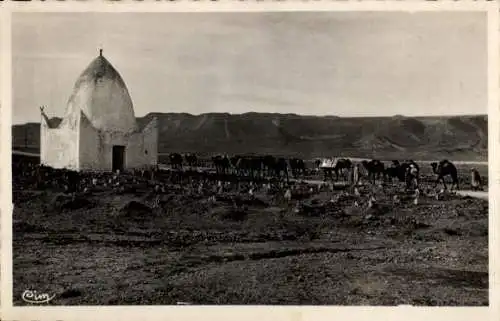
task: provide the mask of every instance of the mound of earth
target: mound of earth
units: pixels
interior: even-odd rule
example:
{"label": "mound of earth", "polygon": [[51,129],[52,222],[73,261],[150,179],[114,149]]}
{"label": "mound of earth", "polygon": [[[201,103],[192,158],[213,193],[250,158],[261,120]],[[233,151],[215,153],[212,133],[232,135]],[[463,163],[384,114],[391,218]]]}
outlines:
{"label": "mound of earth", "polygon": [[152,209],[148,206],[140,202],[134,200],[127,203],[119,209],[118,214],[118,218],[122,219],[137,220],[143,220],[147,217],[153,213]]}
{"label": "mound of earth", "polygon": [[59,211],[74,211],[74,210],[91,208],[96,204],[87,198],[80,196],[59,194],[54,197],[50,203],[49,207],[54,210]]}
{"label": "mound of earth", "polygon": [[248,210],[246,207],[226,206],[222,206],[217,208],[212,211],[212,215],[214,215],[220,219],[223,220],[242,221],[246,219],[248,215]]}

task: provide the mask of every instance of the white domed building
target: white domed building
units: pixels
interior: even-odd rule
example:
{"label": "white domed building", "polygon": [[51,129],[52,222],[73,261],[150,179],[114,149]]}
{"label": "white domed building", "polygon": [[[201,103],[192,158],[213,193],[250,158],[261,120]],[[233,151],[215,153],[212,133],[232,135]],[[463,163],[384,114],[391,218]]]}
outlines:
{"label": "white domed building", "polygon": [[99,56],[93,60],[76,81],[73,91],[69,99],[64,117],[59,126],[53,126],[42,108],[41,133],[41,164],[55,168],[65,168],[80,171],[90,170],[105,171],[111,171],[149,167],[157,164],[157,149],[158,143],[157,122],[156,118],[143,128],[139,128],[135,116],[131,98],[124,82],[120,75],[102,54],[101,49]]}

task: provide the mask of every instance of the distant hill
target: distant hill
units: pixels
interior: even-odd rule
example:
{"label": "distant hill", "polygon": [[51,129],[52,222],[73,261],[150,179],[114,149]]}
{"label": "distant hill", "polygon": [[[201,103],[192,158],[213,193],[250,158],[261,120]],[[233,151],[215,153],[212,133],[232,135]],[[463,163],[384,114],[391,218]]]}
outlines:
{"label": "distant hill", "polygon": [[[341,156],[388,159],[396,159],[409,158],[423,160],[442,158],[475,161],[487,161],[488,137],[488,129],[487,116],[405,117],[401,116],[365,118],[347,118],[331,116],[304,116],[292,114],[248,113],[243,114],[211,113],[196,115],[181,113],[151,113],[138,119],[139,126],[143,126],[155,116],[159,119],[159,153],[182,152],[195,152],[201,154],[210,154],[224,152],[231,154],[251,153],[270,154],[308,158],[327,156]],[[29,123],[22,125],[16,125],[12,127],[13,146],[35,151],[39,150],[39,123]],[[52,119],[54,123],[61,119]]]}

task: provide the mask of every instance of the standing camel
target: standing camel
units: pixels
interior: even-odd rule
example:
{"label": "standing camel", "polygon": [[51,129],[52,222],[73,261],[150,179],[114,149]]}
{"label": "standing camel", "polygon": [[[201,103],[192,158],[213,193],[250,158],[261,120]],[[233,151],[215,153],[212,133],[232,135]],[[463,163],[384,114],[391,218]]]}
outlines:
{"label": "standing camel", "polygon": [[182,169],[183,157],[178,153],[173,153],[169,155],[169,157],[172,170],[173,169]]}
{"label": "standing camel", "polygon": [[443,181],[444,188],[446,191],[447,186],[444,178],[449,175],[452,179],[452,187],[451,185],[452,190],[454,185],[458,191],[459,187],[459,184],[457,170],[454,164],[447,160],[443,160],[438,163],[436,162],[430,163],[434,173],[438,176],[435,182],[434,189],[438,185],[439,181]]}
{"label": "standing camel", "polygon": [[186,153],[184,157],[188,165],[191,169],[197,166],[198,166],[198,160],[196,155],[192,153],[188,153],[187,155]]}
{"label": "standing camel", "polygon": [[212,157],[212,161],[215,168],[217,174],[227,174],[231,164],[230,159],[226,156],[228,155],[217,155]]}
{"label": "standing camel", "polygon": [[298,177],[300,175],[305,175],[306,170],[305,163],[302,159],[295,158],[291,158],[290,160],[289,158],[289,163],[292,174],[294,178]]}
{"label": "standing camel", "polygon": [[232,170],[232,173],[238,176],[242,175],[242,170],[238,167],[239,163],[242,158],[243,157],[239,155],[235,155],[231,157],[230,158],[230,166]]}
{"label": "standing camel", "polygon": [[339,172],[342,174],[344,174],[344,177],[348,174],[352,168],[353,165],[350,159],[342,158],[338,159],[337,159],[333,168],[334,173],[335,172],[337,182],[339,179]]}
{"label": "standing camel", "polygon": [[276,159],[274,156],[270,155],[266,155],[262,157],[262,162],[264,169],[265,174],[264,176],[272,177],[275,173]]}
{"label": "standing camel", "polygon": [[402,167],[399,161],[397,160],[393,160],[391,165],[386,168],[385,171],[385,176],[392,182],[393,182],[396,177],[401,183],[405,180],[405,172]]}
{"label": "standing camel", "polygon": [[281,173],[283,172],[285,178],[287,183],[289,182],[288,167],[288,163],[286,159],[282,157],[278,157],[280,158],[276,158],[275,169],[275,174],[278,179],[281,179]]}
{"label": "standing camel", "polygon": [[237,163],[237,167],[240,173],[247,175],[252,178],[262,175],[262,162],[260,157],[252,156],[243,156],[245,157],[240,157],[240,158]]}
{"label": "standing camel", "polygon": [[373,160],[369,161],[363,160],[361,163],[365,168],[368,172],[368,176],[370,181],[372,181],[374,185],[376,180],[378,178],[385,178],[385,167],[383,163],[381,161],[377,160]]}

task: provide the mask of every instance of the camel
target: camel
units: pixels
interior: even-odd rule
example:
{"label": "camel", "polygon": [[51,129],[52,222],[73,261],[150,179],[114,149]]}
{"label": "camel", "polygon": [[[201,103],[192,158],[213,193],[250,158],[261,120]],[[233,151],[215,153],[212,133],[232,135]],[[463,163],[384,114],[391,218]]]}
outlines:
{"label": "camel", "polygon": [[227,172],[230,167],[230,162],[229,158],[225,155],[224,156],[220,155],[218,155],[212,157],[212,161],[215,168],[217,174],[223,174],[227,173]]}
{"label": "camel", "polygon": [[262,166],[267,173],[267,176],[280,178],[281,177],[281,173],[282,171],[285,175],[288,182],[288,167],[289,169],[288,163],[286,159],[282,157],[278,158],[275,157],[270,155],[267,155],[260,158]]}
{"label": "camel", "polygon": [[194,167],[198,166],[198,160],[196,155],[191,153],[188,153],[187,155],[186,153],[184,157],[189,167],[193,168]]}
{"label": "camel", "polygon": [[169,155],[170,162],[172,169],[182,169],[183,158],[182,157],[179,153],[173,153]]}
{"label": "camel", "polygon": [[281,157],[276,159],[275,166],[274,168],[276,177],[279,179],[281,178],[281,172],[283,172],[286,178],[287,182],[289,182],[288,169],[288,164],[285,158],[284,158]]}
{"label": "camel", "polygon": [[349,173],[349,172],[352,168],[353,165],[350,159],[344,158],[339,158],[341,159],[337,159],[336,163],[333,169],[336,175],[336,179],[338,182],[339,176],[339,172],[342,173],[343,171],[345,176],[345,172]]}
{"label": "camel", "polygon": [[242,156],[238,155],[233,155],[235,156],[230,157],[230,164],[233,170],[233,174],[240,175],[241,175],[241,170],[238,166],[239,163]]}
{"label": "camel", "polygon": [[315,159],[314,159],[313,163],[313,167],[312,172],[319,173],[321,170],[322,159],[317,158]]}
{"label": "camel", "polygon": [[449,175],[452,179],[452,184],[451,189],[455,184],[457,191],[459,188],[459,184],[457,170],[454,164],[447,160],[443,160],[438,163],[436,162],[430,163],[434,173],[438,176],[435,182],[434,189],[438,185],[439,181],[443,182],[444,188],[446,191],[447,186],[444,178]]}
{"label": "camel", "polygon": [[324,171],[324,179],[327,180],[327,178],[332,178],[332,172],[334,172],[336,176],[336,179],[338,182],[339,178],[339,173],[345,173],[346,169],[348,171],[352,169],[353,164],[352,164],[351,160],[345,158],[341,158],[335,159],[331,158],[333,159],[326,159],[320,164],[320,168]]}
{"label": "camel", "polygon": [[387,167],[385,170],[385,174],[386,178],[388,178],[392,180],[396,178],[401,182],[405,181],[405,171],[398,160],[393,160],[391,166]]}
{"label": "camel", "polygon": [[291,158],[289,161],[290,168],[294,177],[296,177],[300,174],[304,175],[306,171],[306,169],[304,161],[301,159],[295,158]]}
{"label": "camel", "polygon": [[361,163],[365,168],[368,172],[368,176],[371,181],[375,184],[375,181],[378,177],[380,180],[380,177],[385,178],[385,167],[383,163],[381,161],[377,160],[373,160],[369,161],[363,160]]}
{"label": "camel", "polygon": [[252,171],[254,171],[255,172],[257,176],[259,176],[263,177],[264,175],[263,167],[264,169],[263,161],[263,157],[261,156],[257,156],[255,157],[251,157],[251,161],[250,162]]}
{"label": "camel", "polygon": [[267,176],[273,176],[275,173],[276,159],[274,156],[270,155],[267,155],[262,157],[262,163],[264,167],[265,171],[267,171]]}
{"label": "camel", "polygon": [[236,166],[239,175],[246,175],[247,173],[249,174],[251,169],[250,167],[250,163],[248,157],[242,156],[241,156],[237,159]]}
{"label": "camel", "polygon": [[417,163],[412,160],[407,160],[401,163],[397,160],[393,160],[391,166],[386,168],[385,173],[387,178],[393,179],[396,178],[401,182],[405,182],[408,188],[409,188],[412,182],[415,182],[415,185],[418,186],[419,175],[420,173],[420,169]]}
{"label": "camel", "polygon": [[249,176],[253,177],[258,176],[262,174],[262,158],[260,157],[250,156],[246,156],[244,157],[239,157],[239,158],[236,163],[236,167],[238,170],[239,174],[247,173]]}
{"label": "camel", "polygon": [[325,181],[330,177],[331,179],[333,167],[333,160],[331,159],[322,159],[324,160],[320,160],[319,163],[318,168],[323,171],[324,175],[324,179]]}

